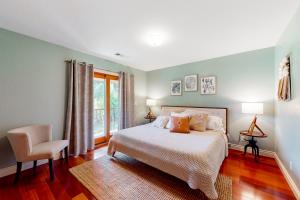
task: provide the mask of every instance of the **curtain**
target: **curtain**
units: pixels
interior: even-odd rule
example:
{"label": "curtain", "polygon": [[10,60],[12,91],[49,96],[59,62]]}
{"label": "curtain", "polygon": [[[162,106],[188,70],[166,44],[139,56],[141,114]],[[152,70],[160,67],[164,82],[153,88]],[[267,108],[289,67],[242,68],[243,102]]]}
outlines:
{"label": "curtain", "polygon": [[78,63],[74,60],[72,60],[67,62],[68,79],[67,90],[67,105],[65,125],[64,135],[65,139],[68,139],[70,143],[69,148],[70,154],[75,156],[86,153],[90,149],[94,149],[93,126],[93,66],[85,63]]}
{"label": "curtain", "polygon": [[120,72],[119,74],[120,102],[120,120],[119,125],[120,129],[123,129],[128,128],[134,126],[134,75],[123,72]]}

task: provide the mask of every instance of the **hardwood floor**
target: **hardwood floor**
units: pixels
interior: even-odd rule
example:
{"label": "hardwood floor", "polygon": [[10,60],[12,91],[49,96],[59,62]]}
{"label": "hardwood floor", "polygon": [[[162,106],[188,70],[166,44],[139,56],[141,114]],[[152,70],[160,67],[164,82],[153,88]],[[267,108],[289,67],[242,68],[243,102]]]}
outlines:
{"label": "hardwood floor", "polygon": [[244,157],[242,152],[234,150],[230,150],[229,157],[225,159],[221,168],[220,173],[231,177],[233,181],[233,199],[246,200],[267,200],[292,199],[296,199],[293,194],[287,183],[276,162],[273,158],[263,157],[259,157],[259,162],[255,162],[252,155],[248,154]]}
{"label": "hardwood floor", "polygon": [[[37,167],[35,174],[34,175],[31,169],[22,172],[18,185],[13,185],[13,175],[8,176],[0,179],[0,200],[11,200],[16,199],[20,200],[41,199],[77,199],[95,199],[91,193],[69,173],[68,168],[75,166],[90,160],[98,158],[106,154],[106,146],[90,152],[87,155],[69,159],[69,163],[67,164],[62,160],[54,161],[55,179],[52,183],[49,178],[48,166],[45,164]],[[286,199],[295,199],[292,192],[289,187],[274,159],[261,156],[259,162],[254,162],[253,157],[249,154],[243,156],[241,151],[230,150],[229,157],[225,159],[220,171],[219,173],[232,177],[233,183],[233,199],[241,200]]]}

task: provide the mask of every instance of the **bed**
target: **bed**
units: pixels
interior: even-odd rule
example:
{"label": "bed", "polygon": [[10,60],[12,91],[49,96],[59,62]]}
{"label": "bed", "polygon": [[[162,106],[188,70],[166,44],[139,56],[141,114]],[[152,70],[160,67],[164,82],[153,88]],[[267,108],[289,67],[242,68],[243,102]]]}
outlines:
{"label": "bed", "polygon": [[187,107],[161,106],[161,114],[167,115],[173,112],[180,112],[189,109],[206,112],[210,115],[219,116],[223,121],[224,130],[208,130],[204,132],[193,131],[189,134],[170,133],[169,129],[165,129],[154,127],[150,124],[143,125],[121,130],[112,136],[109,143],[108,150],[108,154],[112,156],[117,152],[121,152],[151,166],[170,174],[186,182],[193,189],[199,189],[206,194],[207,198],[216,199],[218,196],[214,184],[218,175],[221,164],[228,153],[227,128],[227,108]]}

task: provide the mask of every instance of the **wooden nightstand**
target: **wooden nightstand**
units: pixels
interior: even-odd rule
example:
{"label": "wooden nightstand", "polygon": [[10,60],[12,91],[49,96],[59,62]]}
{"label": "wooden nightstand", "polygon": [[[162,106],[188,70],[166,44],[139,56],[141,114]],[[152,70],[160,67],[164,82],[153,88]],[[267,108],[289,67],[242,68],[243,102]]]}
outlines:
{"label": "wooden nightstand", "polygon": [[251,138],[245,141],[248,141],[248,144],[245,145],[244,150],[244,155],[246,154],[247,150],[248,147],[252,147],[252,153],[254,154],[254,158],[259,157],[259,147],[255,144],[258,142],[254,139],[257,138],[265,138],[269,135],[265,134],[261,134],[263,133],[256,131],[251,132],[253,133],[249,133],[248,130],[243,130],[245,131],[240,131],[240,135],[242,135],[250,137]]}
{"label": "wooden nightstand", "polygon": [[156,119],[156,116],[153,115],[151,116],[148,115],[144,117],[144,118],[149,120],[149,124],[150,123]]}

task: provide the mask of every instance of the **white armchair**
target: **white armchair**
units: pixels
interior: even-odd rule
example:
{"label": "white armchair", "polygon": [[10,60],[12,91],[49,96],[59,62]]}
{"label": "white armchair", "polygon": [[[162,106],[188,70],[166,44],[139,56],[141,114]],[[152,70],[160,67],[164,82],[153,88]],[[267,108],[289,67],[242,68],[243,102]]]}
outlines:
{"label": "white armchair", "polygon": [[52,125],[35,125],[31,126],[23,127],[19,128],[8,131],[8,135],[7,136],[15,155],[17,163],[17,170],[15,178],[15,184],[18,180],[21,172],[22,166],[22,162],[34,161],[33,168],[35,169],[37,164],[37,160],[48,159],[50,175],[50,179],[53,180],[54,178],[53,163],[53,159],[56,154],[63,150],[64,150],[65,156],[66,161],[68,161],[68,150],[69,140],[62,140],[52,141]]}

